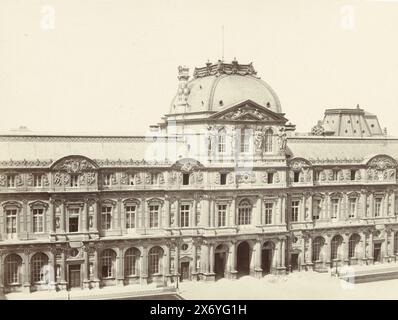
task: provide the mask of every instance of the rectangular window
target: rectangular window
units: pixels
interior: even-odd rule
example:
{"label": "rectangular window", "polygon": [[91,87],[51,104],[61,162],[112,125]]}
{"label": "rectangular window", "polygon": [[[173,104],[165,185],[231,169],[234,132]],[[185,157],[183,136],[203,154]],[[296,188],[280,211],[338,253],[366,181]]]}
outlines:
{"label": "rectangular window", "polygon": [[153,185],[157,185],[158,183],[158,173],[152,173],[151,176],[151,184]]}
{"label": "rectangular window", "polygon": [[266,202],[265,205],[265,224],[272,224],[273,206],[273,202]]}
{"label": "rectangular window", "polygon": [[125,207],[126,219],[126,229],[131,229],[135,228],[135,222],[136,206],[130,205],[132,206],[127,206]]}
{"label": "rectangular window", "polygon": [[72,216],[70,217],[69,218],[69,232],[78,232],[79,230],[79,217],[77,216]]}
{"label": "rectangular window", "polygon": [[249,138],[250,138],[246,131],[246,129],[241,129],[240,140],[240,150],[242,153],[249,152]]}
{"label": "rectangular window", "polygon": [[189,185],[189,175],[188,173],[184,173],[183,176],[183,185]]}
{"label": "rectangular window", "polygon": [[190,206],[188,205],[181,205],[180,208],[180,227],[189,227],[189,216]]}
{"label": "rectangular window", "polygon": [[299,182],[300,174],[300,172],[296,171],[294,173],[294,182]]}
{"label": "rectangular window", "polygon": [[11,174],[7,175],[7,187],[15,187],[15,176],[14,174]]}
{"label": "rectangular window", "polygon": [[159,227],[159,205],[150,205],[149,208],[149,227],[151,228],[155,228]]}
{"label": "rectangular window", "polygon": [[332,171],[333,175],[333,180],[336,181],[338,180],[338,172],[340,171],[336,170],[334,170]]}
{"label": "rectangular window", "polygon": [[357,170],[351,170],[350,173],[350,178],[353,182],[355,179],[355,178]]}
{"label": "rectangular window", "polygon": [[6,230],[7,234],[11,235],[12,234],[16,234],[17,230],[17,210],[15,209],[7,209],[6,212]]}
{"label": "rectangular window", "polygon": [[375,198],[374,217],[379,217],[381,214],[381,208],[382,198]]}
{"label": "rectangular window", "polygon": [[134,185],[135,183],[135,174],[129,174],[129,185]]}
{"label": "rectangular window", "polygon": [[40,209],[33,209],[33,232],[36,233],[40,233],[44,231],[44,211],[41,207]]}
{"label": "rectangular window", "polygon": [[104,177],[104,185],[106,186],[110,186],[111,184],[112,175],[110,174],[104,174],[103,179]]}
{"label": "rectangular window", "polygon": [[226,185],[226,181],[227,175],[226,173],[220,173],[220,184],[222,185]]}
{"label": "rectangular window", "polygon": [[297,200],[295,200],[291,202],[291,220],[292,222],[296,222],[298,221],[299,207],[299,201]]}
{"label": "rectangular window", "polygon": [[42,174],[34,174],[33,177],[33,183],[34,187],[42,187]]}
{"label": "rectangular window", "polygon": [[225,133],[220,133],[218,137],[218,152],[220,153],[224,153],[226,150],[226,138]]}
{"label": "rectangular window", "polygon": [[319,182],[320,171],[314,170],[314,182]]}
{"label": "rectangular window", "polygon": [[75,174],[72,174],[70,177],[70,186],[73,187],[78,187],[79,175]]}
{"label": "rectangular window", "polygon": [[219,204],[218,207],[218,227],[221,227],[226,226],[226,217],[227,205],[223,204]]}
{"label": "rectangular window", "polygon": [[331,202],[331,218],[333,219],[337,219],[339,212],[339,199],[332,199]]}
{"label": "rectangular window", "polygon": [[107,230],[111,229],[111,223],[112,211],[112,207],[110,206],[104,206],[102,207],[101,216],[101,226],[102,230]]}
{"label": "rectangular window", "polygon": [[274,173],[270,172],[268,172],[267,175],[267,182],[268,184],[272,184],[273,182]]}
{"label": "rectangular window", "polygon": [[321,210],[321,200],[319,199],[313,199],[313,209],[312,216],[313,220],[318,220],[320,218]]}
{"label": "rectangular window", "polygon": [[356,214],[357,206],[357,199],[355,198],[350,198],[349,201],[349,218],[355,218]]}

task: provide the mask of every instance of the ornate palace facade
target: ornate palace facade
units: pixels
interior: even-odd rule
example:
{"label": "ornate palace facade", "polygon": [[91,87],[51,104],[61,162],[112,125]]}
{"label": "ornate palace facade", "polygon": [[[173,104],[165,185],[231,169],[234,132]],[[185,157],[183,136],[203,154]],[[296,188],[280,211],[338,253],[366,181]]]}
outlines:
{"label": "ornate palace facade", "polygon": [[326,110],[324,118],[307,134],[298,134],[282,113],[280,102],[274,91],[258,77],[252,65],[243,65],[234,60],[231,64],[220,62],[195,69],[191,80],[187,68],[179,67],[178,92],[162,122],[151,127],[151,135],[141,136],[68,136],[21,133],[1,134],[0,140],[0,289],[5,292],[49,289],[88,288],[117,285],[157,283],[163,285],[177,280],[214,280],[221,277],[235,278],[246,273],[259,278],[269,273],[280,274],[296,270],[326,270],[337,265],[368,264],[395,261],[398,248],[398,225],[396,204],[398,140],[387,136],[381,129],[377,117],[359,108]]}

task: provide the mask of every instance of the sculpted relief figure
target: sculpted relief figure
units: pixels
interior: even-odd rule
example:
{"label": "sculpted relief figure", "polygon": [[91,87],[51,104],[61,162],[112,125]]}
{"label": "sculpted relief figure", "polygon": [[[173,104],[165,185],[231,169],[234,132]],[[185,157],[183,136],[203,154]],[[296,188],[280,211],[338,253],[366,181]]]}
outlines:
{"label": "sculpted relief figure", "polygon": [[60,172],[56,172],[54,176],[54,184],[58,186],[62,185],[62,176]]}
{"label": "sculpted relief figure", "polygon": [[4,175],[0,175],[0,186],[5,186],[6,184],[6,176]]}
{"label": "sculpted relief figure", "polygon": [[283,127],[279,130],[278,137],[278,142],[280,153],[282,153],[283,154],[286,150],[287,135],[285,129]]}
{"label": "sculpted relief figure", "polygon": [[263,148],[264,137],[264,133],[260,127],[256,129],[255,134],[255,141],[256,151],[260,151],[261,152]]}

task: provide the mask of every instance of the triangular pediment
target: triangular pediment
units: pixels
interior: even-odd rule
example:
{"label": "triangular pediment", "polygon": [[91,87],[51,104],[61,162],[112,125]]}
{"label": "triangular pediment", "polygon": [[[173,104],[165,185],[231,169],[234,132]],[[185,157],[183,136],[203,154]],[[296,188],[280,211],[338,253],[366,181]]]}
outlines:
{"label": "triangular pediment", "polygon": [[218,112],[214,114],[209,118],[214,119],[222,120],[241,121],[253,121],[276,122],[285,122],[288,120],[282,116],[284,114],[279,114],[274,112],[269,109],[258,104],[251,100],[247,100]]}

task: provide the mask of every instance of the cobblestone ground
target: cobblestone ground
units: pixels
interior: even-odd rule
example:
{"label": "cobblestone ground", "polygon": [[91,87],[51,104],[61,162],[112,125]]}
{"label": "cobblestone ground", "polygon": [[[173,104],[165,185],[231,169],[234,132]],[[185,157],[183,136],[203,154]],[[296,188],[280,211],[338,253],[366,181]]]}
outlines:
{"label": "cobblestone ground", "polygon": [[[260,279],[255,279],[247,276],[236,280],[230,280],[222,279],[213,283],[201,283],[184,282],[180,284],[180,295],[185,299],[225,299],[229,300],[248,299],[261,300],[284,299],[314,299],[318,300],[333,299],[398,299],[398,279],[357,284],[350,283],[333,276],[329,273],[305,272],[298,272],[283,276],[279,276],[268,275]],[[374,267],[366,268],[370,270]]]}

